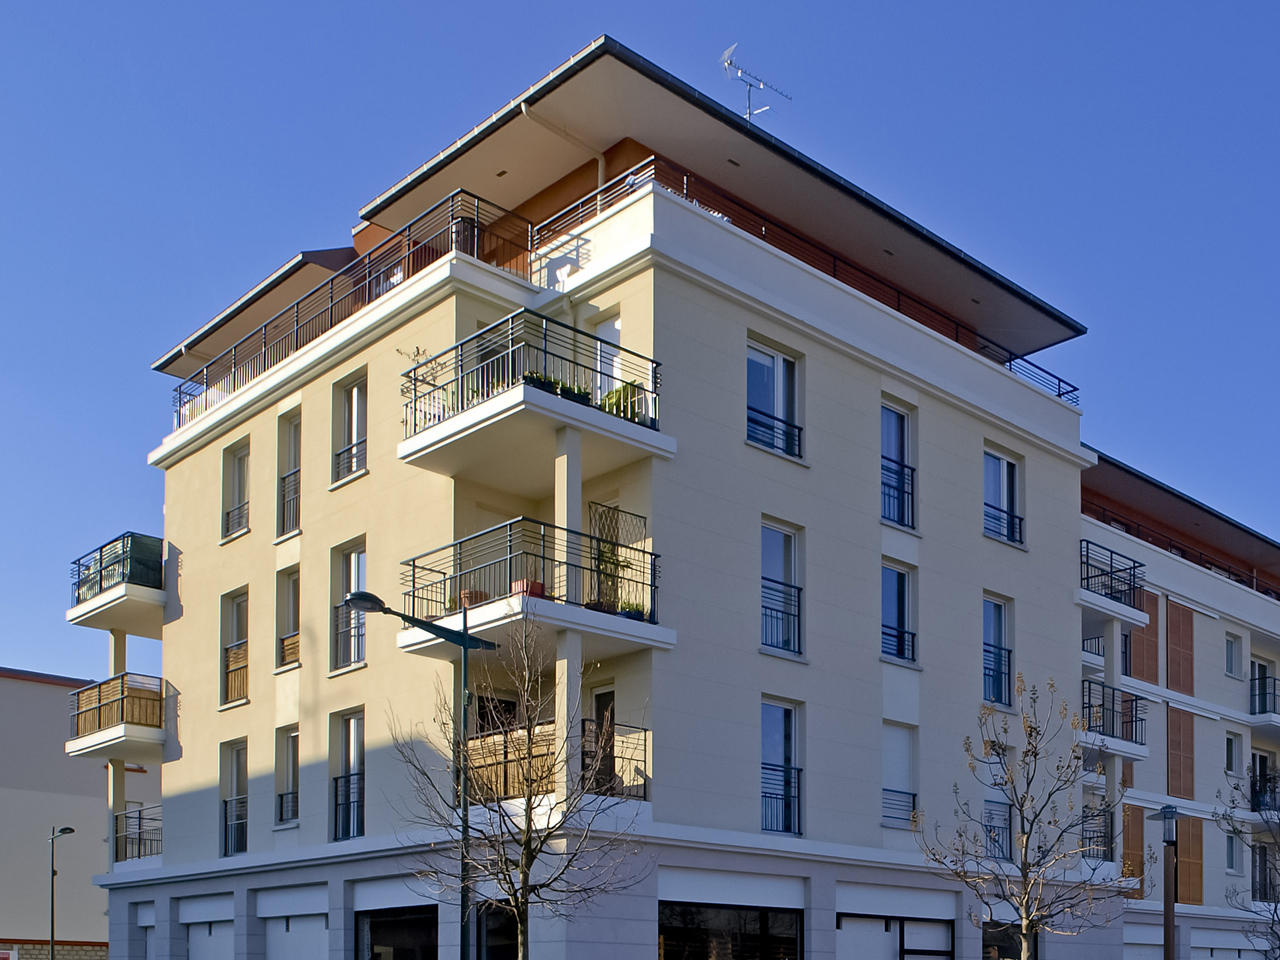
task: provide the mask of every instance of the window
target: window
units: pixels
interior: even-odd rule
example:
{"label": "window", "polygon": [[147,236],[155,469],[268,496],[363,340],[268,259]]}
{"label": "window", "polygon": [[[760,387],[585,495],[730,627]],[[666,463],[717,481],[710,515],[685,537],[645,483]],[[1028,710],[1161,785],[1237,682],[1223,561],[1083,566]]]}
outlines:
{"label": "window", "polygon": [[367,394],[367,380],[361,379],[343,388],[341,403],[341,420],[338,449],[334,456],[334,478],[335,482],[364,470],[366,466]]}
{"label": "window", "polygon": [[278,537],[300,530],[300,472],[301,450],[301,417],[300,412],[281,418],[279,433],[279,484]]}
{"label": "window", "polygon": [[278,788],[276,818],[278,823],[295,822],[298,818],[299,737],[298,727],[284,728],[278,732],[277,749],[277,778]]}
{"label": "window", "polygon": [[224,507],[222,533],[224,538],[248,529],[249,507],[249,447],[247,443],[228,452],[225,458],[224,493]]}
{"label": "window", "polygon": [[714,905],[659,901],[658,956],[669,958],[721,957],[726,958],[769,958],[773,960],[796,960],[804,955],[803,937],[803,914],[802,910]]}
{"label": "window", "polygon": [[1235,874],[1243,874],[1243,867],[1241,853],[1241,844],[1238,837],[1231,835],[1226,835],[1226,871]]}
{"label": "window", "polygon": [[1240,734],[1228,732],[1225,739],[1225,769],[1228,774],[1237,775],[1243,775],[1244,769],[1243,739]]}
{"label": "window", "polygon": [[339,775],[334,778],[334,840],[343,840],[364,835],[363,799],[364,795],[364,761],[363,712],[342,716],[339,721],[339,752],[338,763]]}
{"label": "window", "polygon": [[363,544],[341,552],[340,589],[339,601],[335,609],[335,636],[333,665],[335,669],[365,661],[365,616],[363,612],[352,610],[342,605],[341,601],[348,593],[365,590],[365,550]]}
{"label": "window", "polygon": [[227,622],[225,629],[222,670],[222,704],[230,703],[246,699],[248,679],[249,601],[248,591],[231,596],[226,602]]}
{"label": "window", "polygon": [[278,578],[278,631],[279,641],[277,653],[277,666],[283,667],[300,661],[300,581],[298,569],[281,572]]}
{"label": "window", "polygon": [[1023,543],[1023,518],[1018,515],[1018,489],[1017,464],[987,451],[984,455],[984,535],[1019,544]]}
{"label": "window", "polygon": [[882,485],[882,518],[907,527],[914,527],[914,468],[907,464],[907,430],[908,418],[906,414],[887,406],[881,406]]}
{"label": "window", "polygon": [[882,566],[882,589],[881,593],[882,623],[882,654],[907,661],[916,661],[915,633],[909,630],[908,591],[909,576],[906,572],[890,566]]}
{"label": "window", "polygon": [[[1020,932],[1017,925],[992,922],[987,921],[982,924],[982,960],[1018,960],[1022,957]],[[1038,954],[1039,936],[1033,938],[1031,946],[1031,960],[1038,960]]]}
{"label": "window", "polygon": [[1225,671],[1227,675],[1239,678],[1242,674],[1242,655],[1243,647],[1241,638],[1228,632],[1225,637]]}
{"label": "window", "polygon": [[[880,916],[869,914],[856,914],[837,913],[837,924],[835,956],[884,960],[954,960],[953,922],[945,920],[918,919],[910,916]],[[895,904],[900,915],[910,913],[910,902]]]}
{"label": "window", "polygon": [[518,930],[515,914],[496,901],[485,901],[477,908],[476,935],[476,960],[518,960]]}
{"label": "window", "polygon": [[794,708],[765,700],[761,709],[762,797],[762,830],[800,834],[800,769],[796,764]]}
{"label": "window", "polygon": [[983,641],[984,697],[987,701],[1005,705],[1011,705],[1011,653],[1007,641],[1007,608],[1004,603],[990,599],[983,599]]}
{"label": "window", "polygon": [[911,728],[885,722],[882,729],[882,818],[886,825],[911,828],[915,809],[913,732]]}
{"label": "window", "polygon": [[747,438],[751,442],[796,458],[801,457],[801,429],[796,422],[796,365],[795,360],[769,348],[753,343],[748,346],[747,383]]}
{"label": "window", "polygon": [[247,788],[248,784],[247,763],[247,742],[240,741],[224,746],[223,853],[225,857],[247,852]]}
{"label": "window", "polygon": [[762,523],[761,533],[761,645],[766,647],[800,654],[800,587],[795,584],[796,576],[795,538],[793,533]]}
{"label": "window", "polygon": [[1275,679],[1272,665],[1268,662],[1251,659],[1250,666],[1250,713],[1254,715],[1280,712],[1277,704]]}
{"label": "window", "polygon": [[1010,860],[1012,855],[1011,834],[1011,809],[1008,803],[988,800],[984,802],[983,821],[983,830],[985,835],[986,857]]}

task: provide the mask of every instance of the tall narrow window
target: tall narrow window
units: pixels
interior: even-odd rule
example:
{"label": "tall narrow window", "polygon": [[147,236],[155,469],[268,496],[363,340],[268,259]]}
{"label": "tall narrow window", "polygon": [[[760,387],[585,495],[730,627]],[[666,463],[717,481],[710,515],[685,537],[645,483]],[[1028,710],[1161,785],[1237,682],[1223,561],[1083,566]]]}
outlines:
{"label": "tall narrow window", "polygon": [[1276,683],[1271,664],[1260,660],[1250,659],[1250,714],[1257,715],[1272,713],[1280,713],[1280,708],[1277,704]]}
{"label": "tall narrow window", "polygon": [[249,512],[249,448],[247,444],[231,452],[227,457],[224,487],[224,510],[222,536],[227,537],[248,528]]}
{"label": "tall narrow window", "polygon": [[1014,462],[988,452],[984,454],[984,533],[989,536],[1019,544],[1023,542],[1023,518],[1018,515],[1018,489],[1017,466]]}
{"label": "tall narrow window", "polygon": [[281,824],[298,820],[299,737],[299,733],[296,727],[282,732],[283,736],[278,741],[278,781],[280,788],[277,798],[277,821]]}
{"label": "tall narrow window", "polygon": [[1242,670],[1242,654],[1243,646],[1241,638],[1229,633],[1225,637],[1225,671],[1227,675],[1240,678]]}
{"label": "tall narrow window", "polygon": [[882,566],[882,587],[881,596],[882,618],[882,654],[904,660],[915,661],[916,657],[915,643],[916,635],[909,629],[908,590],[908,574],[904,571],[888,566]]}
{"label": "tall narrow window", "polygon": [[[339,668],[364,661],[365,656],[365,616],[363,612],[350,609],[339,602],[335,610],[335,642],[334,667]],[[365,548],[361,545],[345,551],[341,554],[341,598],[352,592],[365,590]]]}
{"label": "tall narrow window", "polygon": [[226,786],[223,810],[224,856],[230,856],[244,853],[247,849],[247,745],[244,740],[226,747]]}
{"label": "tall narrow window", "polygon": [[285,420],[280,429],[280,441],[281,447],[279,459],[280,475],[279,489],[278,535],[282,536],[300,529],[300,472],[301,450],[301,415],[297,414]]}
{"label": "tall narrow window", "polygon": [[796,764],[794,711],[791,707],[766,701],[762,703],[761,718],[762,788],[762,830],[800,834],[800,769]]}
{"label": "tall narrow window", "polygon": [[335,456],[334,481],[339,480],[365,469],[366,463],[367,390],[366,380],[360,380],[346,387],[342,395],[342,418],[341,445]]}
{"label": "tall narrow window", "polygon": [[223,676],[222,703],[230,703],[247,698],[249,621],[249,594],[245,592],[234,596],[228,602],[228,623],[226,628],[223,655]]}
{"label": "tall narrow window", "polygon": [[915,527],[914,494],[914,468],[907,464],[907,415],[891,407],[881,406],[882,485],[882,518],[907,527]]}
{"label": "tall narrow window", "polygon": [[913,731],[907,727],[895,724],[885,723],[882,728],[882,818],[890,825],[910,828],[916,806],[916,796],[914,785]]}
{"label": "tall narrow window", "polygon": [[334,780],[335,794],[334,806],[335,816],[334,840],[343,840],[364,835],[364,759],[363,712],[343,716],[340,721],[340,739],[339,774]]}
{"label": "tall narrow window", "polygon": [[800,587],[796,585],[794,536],[790,532],[768,525],[761,525],[761,593],[762,603],[761,642],[763,646],[800,654]]}
{"label": "tall narrow window", "polygon": [[801,457],[801,428],[797,425],[796,380],[796,367],[794,359],[757,344],[750,344],[748,348],[747,438],[752,442],[794,457]]}
{"label": "tall narrow window", "polygon": [[1004,705],[1011,705],[1011,654],[1007,641],[1007,609],[1005,604],[991,599],[983,599],[983,642],[984,698],[988,701]]}
{"label": "tall narrow window", "polygon": [[279,582],[279,629],[278,666],[286,666],[300,661],[300,580],[299,573],[297,569],[281,574]]}

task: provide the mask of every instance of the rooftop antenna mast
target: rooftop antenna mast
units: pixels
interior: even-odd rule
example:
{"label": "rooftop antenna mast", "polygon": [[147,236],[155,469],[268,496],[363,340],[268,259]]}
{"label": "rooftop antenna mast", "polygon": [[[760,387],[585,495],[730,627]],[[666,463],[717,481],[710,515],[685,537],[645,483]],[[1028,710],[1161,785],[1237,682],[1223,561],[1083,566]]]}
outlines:
{"label": "rooftop antenna mast", "polygon": [[775,86],[743,68],[733,57],[739,43],[734,43],[721,55],[720,62],[728,77],[742,82],[746,88],[746,99],[747,105],[744,117],[749,125],[755,116],[771,108],[767,105],[753,110],[752,103],[753,90],[770,90],[790,101],[792,97]]}

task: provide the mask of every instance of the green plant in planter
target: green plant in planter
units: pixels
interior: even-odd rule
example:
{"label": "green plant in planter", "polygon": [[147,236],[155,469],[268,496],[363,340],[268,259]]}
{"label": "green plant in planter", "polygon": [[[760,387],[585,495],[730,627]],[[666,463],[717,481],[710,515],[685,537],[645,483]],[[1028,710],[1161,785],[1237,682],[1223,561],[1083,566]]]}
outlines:
{"label": "green plant in planter", "polygon": [[628,619],[642,621],[646,619],[646,612],[643,603],[624,601],[618,605],[618,615]]}
{"label": "green plant in planter", "polygon": [[579,389],[576,385],[557,381],[557,393],[562,397],[566,399],[583,404],[590,404],[590,394],[588,390]]}
{"label": "green plant in planter", "polygon": [[549,392],[556,392],[558,382],[554,379],[532,371],[526,371],[523,375],[523,379],[524,383],[539,389]]}
{"label": "green plant in planter", "polygon": [[645,390],[638,381],[629,381],[611,390],[602,396],[597,407],[607,413],[639,423],[647,423],[648,417],[644,414],[645,404]]}

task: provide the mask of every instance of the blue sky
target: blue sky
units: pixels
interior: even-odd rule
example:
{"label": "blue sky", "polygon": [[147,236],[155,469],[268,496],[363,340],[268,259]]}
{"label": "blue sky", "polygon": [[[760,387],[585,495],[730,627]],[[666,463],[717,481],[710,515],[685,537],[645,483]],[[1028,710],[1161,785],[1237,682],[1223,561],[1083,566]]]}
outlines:
{"label": "blue sky", "polygon": [[[1280,7],[1270,5],[960,2],[584,5],[389,3],[9,4],[0,38],[0,325],[7,360],[0,388],[12,431],[0,502],[8,536],[0,567],[9,602],[0,636],[0,664],[93,677],[106,673],[102,635],[64,625],[70,560],[125,530],[162,531],[162,476],[144,460],[170,426],[172,380],[149,370],[150,362],[297,251],[346,244],[359,207],[597,36],[605,32],[712,96],[736,107],[742,97],[715,60],[735,40],[740,61],[794,95],[761,118],[767,128],[1089,326],[1090,335],[1036,358],[1083,389],[1083,438],[1271,535],[1280,537],[1273,372],[1280,337],[1272,286],[1280,253],[1280,188],[1277,184]],[[137,640],[130,666],[158,672],[158,644]]]}

